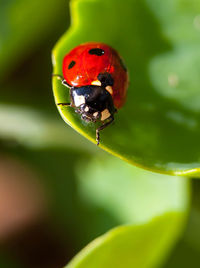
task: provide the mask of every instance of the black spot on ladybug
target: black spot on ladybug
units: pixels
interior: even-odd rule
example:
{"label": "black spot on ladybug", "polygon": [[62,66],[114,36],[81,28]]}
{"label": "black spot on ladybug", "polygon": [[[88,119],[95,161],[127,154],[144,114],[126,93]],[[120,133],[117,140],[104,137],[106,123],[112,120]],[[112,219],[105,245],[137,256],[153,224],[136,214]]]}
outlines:
{"label": "black spot on ladybug", "polygon": [[68,69],[71,69],[76,63],[76,62],[72,60],[68,66]]}
{"label": "black spot on ladybug", "polygon": [[94,55],[101,56],[105,53],[103,49],[98,48],[94,48],[89,50],[89,54]]}
{"label": "black spot on ladybug", "polygon": [[100,73],[97,78],[99,78],[97,79],[101,82],[102,86],[106,87],[107,86],[113,86],[114,82],[114,80],[110,73]]}
{"label": "black spot on ladybug", "polygon": [[122,59],[123,58],[118,59],[120,60],[120,63],[122,67],[126,72],[127,70],[127,69]]}

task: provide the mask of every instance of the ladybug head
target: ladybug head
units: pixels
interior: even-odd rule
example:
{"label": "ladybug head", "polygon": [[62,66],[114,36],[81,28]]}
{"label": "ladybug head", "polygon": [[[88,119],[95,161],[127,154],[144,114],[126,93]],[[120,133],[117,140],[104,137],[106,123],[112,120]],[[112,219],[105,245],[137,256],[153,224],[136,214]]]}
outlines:
{"label": "ladybug head", "polygon": [[89,86],[77,87],[72,87],[71,90],[71,97],[73,106],[76,107],[76,111],[81,114],[82,119],[87,122],[91,122],[89,121],[95,122],[99,120],[103,121],[109,118],[114,114],[116,110],[114,106],[111,94],[106,90],[104,86],[100,86],[90,85]]}

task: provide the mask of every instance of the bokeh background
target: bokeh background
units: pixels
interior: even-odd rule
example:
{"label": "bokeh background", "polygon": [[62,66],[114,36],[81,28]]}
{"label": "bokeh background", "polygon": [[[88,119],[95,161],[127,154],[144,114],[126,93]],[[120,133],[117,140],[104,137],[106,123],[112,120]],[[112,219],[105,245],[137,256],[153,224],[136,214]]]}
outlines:
{"label": "bokeh background", "polygon": [[[56,42],[69,26],[70,22],[69,5],[68,0],[28,0],[0,0],[0,267],[9,268],[21,267],[30,268],[57,268],[62,267],[81,249],[89,242],[113,227],[121,223],[120,216],[109,207],[104,203],[95,202],[95,196],[88,198],[92,195],[81,177],[93,177],[97,179],[97,186],[103,175],[99,169],[99,164],[107,159],[110,164],[109,175],[111,179],[111,183],[115,183],[115,179],[119,175],[115,171],[122,164],[95,146],[65,125],[58,112],[53,99],[51,80],[52,67],[51,60],[51,51]],[[184,233],[162,267],[200,267],[200,261],[200,184],[198,180],[192,179],[192,196],[188,222]],[[123,177],[124,169],[120,170],[120,176]]]}

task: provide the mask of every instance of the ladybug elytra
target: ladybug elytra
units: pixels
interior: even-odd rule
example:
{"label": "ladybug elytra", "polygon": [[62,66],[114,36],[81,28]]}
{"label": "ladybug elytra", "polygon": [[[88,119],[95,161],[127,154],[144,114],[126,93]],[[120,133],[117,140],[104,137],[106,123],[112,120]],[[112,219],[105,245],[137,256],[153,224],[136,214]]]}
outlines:
{"label": "ladybug elytra", "polygon": [[57,103],[57,105],[66,106],[70,106],[76,109],[76,112],[80,113],[83,120],[87,122],[94,122],[98,121],[102,122],[102,125],[96,129],[96,140],[98,146],[100,139],[99,132],[109,125],[113,122],[115,112],[122,107],[125,101],[128,82],[128,74],[125,66],[116,50],[105,44],[96,42],[92,42],[79,45],[70,51],[63,59],[63,76],[56,74],[52,75],[61,79],[63,84],[69,88],[71,101],[70,103]]}

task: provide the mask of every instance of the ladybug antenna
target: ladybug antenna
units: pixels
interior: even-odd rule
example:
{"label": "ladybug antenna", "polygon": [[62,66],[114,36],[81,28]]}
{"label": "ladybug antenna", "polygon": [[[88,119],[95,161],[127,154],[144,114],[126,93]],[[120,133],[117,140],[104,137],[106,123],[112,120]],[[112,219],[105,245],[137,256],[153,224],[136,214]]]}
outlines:
{"label": "ladybug antenna", "polygon": [[68,84],[66,80],[65,81],[64,77],[58,74],[52,74],[52,77],[57,77],[57,79],[61,80],[62,84],[69,88],[72,88],[72,86]]}

